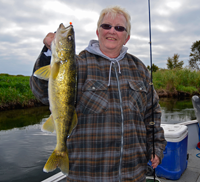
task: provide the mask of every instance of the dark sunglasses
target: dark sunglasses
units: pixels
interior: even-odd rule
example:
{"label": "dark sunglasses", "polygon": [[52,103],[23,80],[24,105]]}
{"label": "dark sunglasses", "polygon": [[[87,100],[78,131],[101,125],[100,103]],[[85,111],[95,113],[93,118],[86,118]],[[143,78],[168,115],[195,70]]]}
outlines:
{"label": "dark sunglasses", "polygon": [[114,27],[115,30],[119,32],[121,32],[126,31],[127,33],[126,27],[125,29],[123,26],[112,26],[108,24],[101,24],[101,26],[99,26],[106,30],[109,30],[113,27]]}

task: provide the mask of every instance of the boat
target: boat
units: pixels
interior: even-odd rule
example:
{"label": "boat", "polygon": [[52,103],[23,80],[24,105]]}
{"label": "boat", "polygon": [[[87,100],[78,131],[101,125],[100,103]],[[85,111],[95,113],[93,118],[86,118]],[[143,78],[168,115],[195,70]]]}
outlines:
{"label": "boat", "polygon": [[[162,124],[160,125],[164,128],[165,134],[165,138],[167,134],[166,129],[171,130],[170,128],[178,128],[177,131],[173,131],[176,133],[181,128],[187,128],[183,134],[181,134],[182,140],[179,141],[182,142],[186,137],[187,139],[187,145],[182,145],[186,148],[181,148],[180,151],[177,151],[178,154],[175,157],[177,161],[175,163],[181,165],[183,164],[179,164],[178,160],[183,161],[185,160],[182,158],[178,159],[180,153],[184,153],[184,149],[186,152],[186,161],[182,163],[185,165],[183,171],[179,172],[177,177],[177,172],[171,172],[170,174],[170,178],[168,174],[167,173],[165,177],[165,170],[163,173],[162,166],[159,165],[156,170],[156,176],[155,181],[158,182],[175,182],[173,181],[180,182],[200,182],[200,126],[200,100],[199,96],[196,95],[192,97],[192,101],[195,112],[196,118],[198,119],[194,120],[188,121],[177,124]],[[43,182],[62,182],[66,181],[66,175],[65,175],[61,172],[58,173],[42,181]],[[152,182],[154,181],[154,177],[150,175],[148,175],[146,181],[150,181]],[[163,174],[159,176],[159,168],[160,168],[162,172],[160,173]],[[174,149],[173,148],[172,154],[170,155],[173,155]],[[164,159],[166,157],[165,153],[164,155]],[[168,145],[171,142],[168,142],[167,147]]]}

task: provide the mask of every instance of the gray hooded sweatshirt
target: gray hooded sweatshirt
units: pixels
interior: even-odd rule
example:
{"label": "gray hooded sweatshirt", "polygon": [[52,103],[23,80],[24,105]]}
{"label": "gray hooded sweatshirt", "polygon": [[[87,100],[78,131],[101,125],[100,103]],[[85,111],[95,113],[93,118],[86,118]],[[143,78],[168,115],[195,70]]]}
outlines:
{"label": "gray hooded sweatshirt", "polygon": [[119,74],[121,74],[120,65],[119,61],[122,60],[127,52],[128,48],[123,46],[120,52],[120,55],[118,57],[114,58],[112,58],[108,57],[101,52],[99,45],[99,41],[95,40],[91,40],[89,43],[88,47],[85,50],[91,53],[102,57],[109,60],[110,62],[110,66],[109,77],[108,86],[110,86],[110,80],[111,72],[112,64],[117,63],[119,68]]}

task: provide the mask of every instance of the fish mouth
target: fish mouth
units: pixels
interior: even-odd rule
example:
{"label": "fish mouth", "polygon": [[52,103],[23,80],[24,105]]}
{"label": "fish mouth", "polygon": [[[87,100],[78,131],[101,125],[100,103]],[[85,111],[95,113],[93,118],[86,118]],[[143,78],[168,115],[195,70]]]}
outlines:
{"label": "fish mouth", "polygon": [[62,24],[64,23],[61,23],[59,26],[59,27],[56,33],[60,35],[57,36],[61,35],[59,36],[63,37],[67,37],[69,35],[73,35],[74,33],[73,25],[70,25],[66,27]]}
{"label": "fish mouth", "polygon": [[67,29],[71,27],[72,29],[73,27],[73,25],[70,25],[64,28]]}
{"label": "fish mouth", "polygon": [[66,30],[70,28],[73,28],[73,25],[68,25],[70,26],[65,27],[63,23],[60,24],[58,29],[65,29]]}

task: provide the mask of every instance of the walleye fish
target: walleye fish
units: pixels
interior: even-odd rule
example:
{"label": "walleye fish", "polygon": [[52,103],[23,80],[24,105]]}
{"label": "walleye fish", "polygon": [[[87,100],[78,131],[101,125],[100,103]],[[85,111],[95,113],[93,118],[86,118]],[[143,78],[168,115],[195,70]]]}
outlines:
{"label": "walleye fish", "polygon": [[69,169],[69,161],[67,148],[66,143],[67,138],[71,133],[74,128],[77,124],[77,116],[75,110],[74,104],[76,92],[76,78],[77,74],[76,70],[75,53],[75,44],[74,31],[73,27],[70,22],[70,26],[66,27],[62,24],[58,28],[54,39],[52,42],[51,47],[52,55],[51,60],[51,64],[40,68],[33,74],[37,77],[41,79],[48,80],[48,88],[49,100],[51,115],[43,125],[42,130],[51,132],[56,131],[57,142],[56,147],[46,163],[43,170],[45,172],[50,172],[54,170],[59,167],[64,174],[68,175]]}

